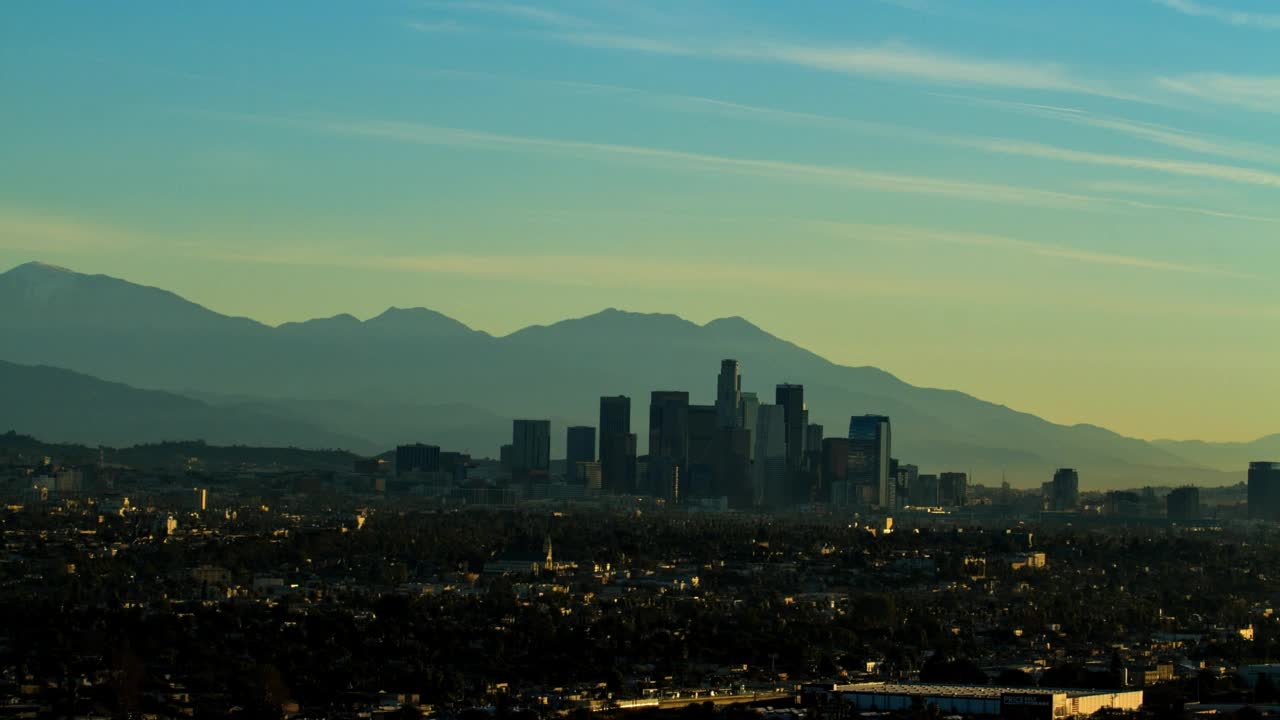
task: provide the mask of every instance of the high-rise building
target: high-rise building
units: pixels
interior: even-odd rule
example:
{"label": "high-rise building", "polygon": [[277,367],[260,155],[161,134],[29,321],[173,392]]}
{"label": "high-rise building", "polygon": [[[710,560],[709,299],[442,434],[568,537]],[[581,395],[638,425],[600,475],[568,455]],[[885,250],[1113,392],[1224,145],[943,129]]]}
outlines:
{"label": "high-rise building", "polygon": [[599,423],[599,431],[602,448],[604,438],[613,435],[625,435],[631,432],[631,402],[628,396],[605,396],[600,398]]}
{"label": "high-rise building", "polygon": [[724,359],[721,363],[720,373],[718,377],[716,403],[715,407],[718,415],[718,425],[725,428],[742,427],[741,420],[741,378],[738,361],[733,359]]}
{"label": "high-rise building", "polygon": [[778,384],[775,390],[775,403],[783,408],[787,467],[799,469],[803,461],[806,426],[807,420],[803,385],[793,384]]}
{"label": "high-rise building", "polygon": [[603,492],[614,494],[633,494],[637,493],[636,478],[636,436],[631,433],[631,402],[628,396],[606,396],[600,398],[599,419],[599,454]]}
{"label": "high-rise building", "polygon": [[688,460],[689,420],[689,406],[688,393],[684,391],[652,391],[649,420],[649,452],[650,486],[655,496],[676,500],[679,496],[679,483],[683,482],[684,469]]}
{"label": "high-rise building", "polygon": [[396,464],[395,471],[397,475],[401,475],[413,472],[437,472],[440,467],[440,447],[418,443],[409,445],[401,445],[396,448]]}
{"label": "high-rise building", "polygon": [[1077,471],[1070,468],[1061,468],[1055,472],[1051,485],[1050,510],[1061,512],[1077,510],[1079,505],[1079,477]]}
{"label": "high-rise building", "polygon": [[823,497],[834,505],[843,507],[850,504],[847,476],[849,453],[849,442],[847,438],[825,438],[822,442],[821,484],[825,491]]}
{"label": "high-rise building", "polygon": [[513,420],[512,454],[511,465],[513,479],[517,481],[547,482],[550,463],[550,420]]}
{"label": "high-rise building", "polygon": [[686,469],[682,474],[681,496],[687,499],[698,498],[709,498],[715,496],[717,481],[716,472],[720,459],[717,440],[721,429],[719,410],[716,406],[706,405],[690,405],[687,412],[688,424],[688,449]]}
{"label": "high-rise building", "polygon": [[824,436],[824,426],[819,424],[807,424],[806,429],[805,449],[807,453],[820,453]]}
{"label": "high-rise building", "polygon": [[752,508],[755,504],[755,497],[751,464],[749,458],[753,432],[745,428],[738,428],[721,428],[717,438],[719,465],[717,469],[717,485],[713,494],[717,497],[727,497],[730,507],[737,509]]}
{"label": "high-rise building", "polygon": [[573,482],[577,480],[577,463],[592,462],[596,460],[595,452],[596,428],[588,426],[572,426],[567,429],[566,448],[566,480]]}
{"label": "high-rise building", "polygon": [[829,490],[822,477],[822,448],[824,429],[823,425],[810,423],[806,427],[804,456],[801,470],[793,471],[794,477],[793,487],[796,501],[804,504],[829,502]]}
{"label": "high-rise building", "polygon": [[1280,462],[1269,462],[1259,461],[1250,463],[1248,474],[1247,497],[1248,516],[1252,519],[1275,521],[1280,521]]}
{"label": "high-rise building", "polygon": [[637,439],[634,433],[603,435],[600,449],[601,483],[603,491],[610,494],[635,495],[639,490],[637,484]]}
{"label": "high-rise building", "polygon": [[754,492],[757,503],[772,506],[784,505],[788,494],[786,485],[787,469],[785,411],[781,405],[762,404],[758,406],[756,431],[754,440],[755,450],[754,469],[755,473]]}
{"label": "high-rise building", "polygon": [[892,449],[890,420],[887,416],[873,415],[851,416],[849,432],[849,457],[848,480],[856,495],[856,503],[886,508],[893,496],[889,487]]}
{"label": "high-rise building", "polygon": [[671,503],[678,503],[684,500],[681,495],[682,479],[681,475],[682,467],[670,457],[648,455],[646,463],[646,470],[648,477],[648,484],[647,491],[651,496],[663,499]]}
{"label": "high-rise building", "polygon": [[1192,486],[1188,486],[1173,489],[1166,498],[1166,513],[1169,520],[1175,522],[1194,522],[1201,519],[1200,495],[1199,488]]}
{"label": "high-rise building", "polygon": [[919,467],[913,464],[900,464],[897,469],[896,480],[896,507],[904,507],[912,504],[912,489],[917,483],[919,476]]}
{"label": "high-rise building", "polygon": [[910,505],[917,507],[936,507],[940,505],[939,478],[937,474],[918,474],[909,489]]}
{"label": "high-rise building", "polygon": [[439,471],[449,477],[453,482],[461,484],[466,481],[468,468],[472,466],[471,455],[464,453],[448,451],[440,453]]}
{"label": "high-rise building", "polygon": [[[753,434],[753,439],[756,430],[758,414],[759,402],[757,394],[753,392],[741,392],[740,411],[741,420],[740,426],[748,430]],[[754,438],[750,444],[750,449],[749,460],[755,460],[755,445]]]}
{"label": "high-rise building", "polygon": [[960,507],[966,505],[967,499],[968,475],[962,472],[942,472],[938,479],[938,504],[945,507]]}

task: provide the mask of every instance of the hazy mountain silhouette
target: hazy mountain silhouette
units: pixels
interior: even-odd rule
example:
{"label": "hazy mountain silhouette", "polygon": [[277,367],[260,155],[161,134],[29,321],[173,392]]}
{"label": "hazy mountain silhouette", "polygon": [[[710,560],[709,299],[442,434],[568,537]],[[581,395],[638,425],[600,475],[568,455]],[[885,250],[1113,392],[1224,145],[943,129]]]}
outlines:
{"label": "hazy mountain silhouette", "polygon": [[67,370],[43,366],[26,366],[0,361],[0,431],[14,430],[36,434],[48,441],[119,446],[158,441],[203,439],[212,444],[328,448],[345,448],[369,453],[373,444],[273,412],[264,412],[246,408],[219,407],[167,392],[137,389],[123,384],[107,382]]}
{"label": "hazy mountain silhouette", "polygon": [[1273,434],[1248,442],[1207,442],[1196,440],[1189,441],[1155,440],[1152,444],[1175,454],[1197,464],[1220,469],[1233,468],[1245,468],[1250,461],[1280,461],[1280,434]]}
{"label": "hazy mountain silhouette", "polygon": [[[0,329],[9,339],[0,356],[11,361],[65,367],[112,380],[203,397],[230,396],[254,403],[245,408],[322,425],[332,433],[366,437],[382,444],[415,438],[491,457],[510,432],[509,417],[538,417],[594,425],[600,394],[627,394],[633,398],[633,424],[644,446],[648,395],[653,389],[688,389],[694,402],[712,403],[719,359],[734,356],[742,362],[745,390],[758,392],[762,402],[772,402],[775,383],[804,383],[812,421],[826,425],[827,436],[844,436],[850,414],[881,413],[893,417],[895,455],[931,470],[969,470],[982,482],[998,482],[1003,472],[1014,485],[1039,484],[1061,464],[1080,468],[1084,485],[1198,482],[1218,484],[1238,481],[1243,466],[1225,466],[1229,474],[1206,470],[1173,448],[1124,437],[1096,426],[1063,426],[955,391],[914,387],[877,368],[839,366],[734,316],[699,325],[673,315],[633,313],[612,309],[495,338],[428,309],[392,310],[365,322],[348,315],[274,327],[213,312],[167,292],[101,276],[83,275],[45,265],[27,264],[0,276]],[[552,441],[563,443],[563,424],[556,423]]]}

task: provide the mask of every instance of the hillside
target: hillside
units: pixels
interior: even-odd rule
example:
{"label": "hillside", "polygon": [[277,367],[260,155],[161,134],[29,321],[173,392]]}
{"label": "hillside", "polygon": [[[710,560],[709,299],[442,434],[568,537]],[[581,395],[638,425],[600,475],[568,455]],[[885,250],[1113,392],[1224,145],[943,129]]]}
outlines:
{"label": "hillside", "polygon": [[978,482],[1039,485],[1059,466],[1077,466],[1085,486],[1197,483],[1215,485],[1239,482],[1244,467],[1203,453],[1196,459],[1182,448],[1124,437],[1094,425],[1064,426],[956,391],[915,387],[878,368],[839,366],[735,316],[700,325],[672,315],[633,313],[615,309],[493,338],[430,309],[394,309],[364,322],[349,315],[272,327],[215,313],[165,291],[33,263],[0,275],[0,329],[12,340],[0,352],[7,361],[63,367],[116,381],[204,398],[208,406],[250,415],[265,433],[273,417],[291,438],[313,426],[313,445],[361,437],[383,447],[410,439],[432,442],[490,457],[509,434],[512,417],[553,418],[554,452],[562,445],[564,423],[595,424],[599,395],[627,394],[633,398],[633,423],[644,449],[648,393],[655,389],[688,389],[694,402],[712,403],[719,359],[733,356],[742,363],[744,389],[771,403],[775,383],[804,383],[812,422],[824,424],[828,436],[844,436],[850,414],[879,413],[893,418],[895,455],[929,470],[955,469],[972,472]]}
{"label": "hillside", "polygon": [[345,448],[357,451],[372,451],[371,442],[345,436],[275,413],[259,412],[251,409],[220,407],[166,392],[140,389],[105,381],[63,369],[41,366],[26,366],[0,361],[0,431],[17,430],[53,442],[119,446],[170,440],[199,440],[222,445],[292,446],[314,448]]}

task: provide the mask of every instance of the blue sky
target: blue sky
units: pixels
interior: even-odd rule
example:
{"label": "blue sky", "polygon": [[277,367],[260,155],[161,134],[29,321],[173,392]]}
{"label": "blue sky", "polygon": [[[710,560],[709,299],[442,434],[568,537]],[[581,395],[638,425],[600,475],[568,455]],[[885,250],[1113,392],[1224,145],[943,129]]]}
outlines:
{"label": "blue sky", "polygon": [[1051,3],[907,0],[833,2],[419,2],[15,3],[0,9],[0,266],[37,259],[167,287],[219,311],[275,322],[347,312],[370,317],[389,305],[429,306],[494,333],[614,306],[705,319],[736,314],[839,362],[881,366],[917,384],[957,388],[1062,422],[1095,422],[1137,436],[1243,440],[1280,430],[1278,235],[1280,231],[1280,4],[1170,0]]}

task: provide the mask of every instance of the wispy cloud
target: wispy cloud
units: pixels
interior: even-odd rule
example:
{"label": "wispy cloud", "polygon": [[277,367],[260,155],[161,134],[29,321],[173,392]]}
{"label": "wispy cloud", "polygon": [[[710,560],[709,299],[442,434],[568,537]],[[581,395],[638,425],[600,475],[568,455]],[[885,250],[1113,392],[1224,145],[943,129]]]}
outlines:
{"label": "wispy cloud", "polygon": [[1210,102],[1235,106],[1268,113],[1280,113],[1280,76],[1227,74],[1221,73],[1197,73],[1185,75],[1160,77],[1157,81],[1162,88]]}
{"label": "wispy cloud", "polygon": [[806,112],[731,101],[711,97],[659,92],[617,85],[560,80],[549,80],[543,82],[557,87],[634,100],[647,106],[687,113],[698,113],[767,120],[787,124],[817,126],[864,132],[891,132],[896,135],[901,135],[902,127],[856,120],[837,116]]}
{"label": "wispy cloud", "polygon": [[404,143],[513,152],[538,152],[584,157],[603,157],[683,171],[724,172],[791,182],[802,182],[879,192],[927,195],[963,199],[977,202],[1093,210],[1124,208],[1167,211],[1249,222],[1280,223],[1280,218],[1191,206],[1159,204],[1119,197],[1108,197],[1003,184],[865,170],[852,167],[737,157],[642,146],[512,135],[423,124],[381,120],[267,116],[233,113],[206,113],[230,119]]}
{"label": "wispy cloud", "polygon": [[299,247],[256,252],[208,254],[207,259],[228,262],[305,267],[327,267],[435,274],[556,286],[608,289],[641,288],[647,291],[681,291],[692,287],[715,292],[740,292],[742,288],[793,295],[801,288],[806,295],[847,298],[851,296],[878,296],[901,297],[906,288],[917,297],[946,296],[946,290],[921,282],[915,285],[901,278],[889,279],[870,272],[860,273],[848,269],[830,270],[685,258],[678,262],[641,256],[539,254],[533,255],[485,254],[360,255],[334,252],[325,248]]}
{"label": "wispy cloud", "polygon": [[1276,147],[1238,141],[1191,132],[1164,125],[1142,122],[1095,113],[1084,109],[975,97],[937,92],[937,96],[976,105],[983,105],[1084,126],[1108,130],[1137,139],[1195,153],[1253,161],[1280,162],[1280,151]]}
{"label": "wispy cloud", "polygon": [[876,47],[840,47],[768,46],[760,49],[743,51],[748,57],[773,60],[824,70],[849,74],[909,79],[951,85],[978,85],[1009,88],[1038,89],[1101,94],[1101,90],[1073,76],[1060,65],[1030,62],[996,61],[935,52],[905,45],[894,44]]}
{"label": "wispy cloud", "polygon": [[466,12],[496,15],[523,22],[531,23],[559,29],[581,29],[591,27],[594,23],[584,18],[553,10],[518,3],[484,0],[431,0],[426,7]]}
{"label": "wispy cloud", "polygon": [[508,135],[420,124],[374,120],[334,121],[306,121],[302,124],[314,129],[343,134],[418,144],[469,147],[511,151],[552,152],[571,155],[602,156],[687,170],[724,172],[765,177],[780,180],[808,182],[867,190],[942,196],[978,201],[1040,206],[1087,208],[1098,199],[1075,194],[1006,185],[913,175],[869,171],[848,167],[735,157],[640,146]]}
{"label": "wispy cloud", "polygon": [[896,242],[937,243],[1007,251],[1075,262],[1157,271],[1235,277],[1247,277],[1247,275],[1226,269],[1181,263],[1161,259],[1103,252],[988,234],[944,231],[912,226],[822,222],[814,222],[814,228],[854,239]]}
{"label": "wispy cloud", "polygon": [[987,87],[1055,91],[1088,94],[1133,100],[1142,99],[1097,81],[1083,78],[1059,64],[1014,60],[997,60],[937,52],[899,43],[862,46],[821,46],[786,43],[766,43],[746,44],[734,42],[688,41],[598,32],[558,34],[562,41],[596,48],[760,62],[770,62],[842,74],[922,82],[953,86]]}
{"label": "wispy cloud", "polygon": [[[1025,141],[938,133],[901,126],[731,102],[705,97],[650,92],[624,87],[586,83],[556,82],[562,86],[642,98],[651,103],[682,111],[706,112],[833,128],[939,145],[960,146],[985,152],[1095,165],[1118,167],[1270,187],[1280,187],[1280,174],[1244,167],[1221,164],[1090,152]],[[1001,103],[1043,113],[1051,113],[1067,120],[1110,129],[1185,149],[1195,149],[1201,152],[1216,151],[1256,160],[1274,152],[1265,148],[1235,147],[1211,142],[1177,131],[1094,115],[1088,112],[1017,103]]]}
{"label": "wispy cloud", "polygon": [[458,22],[451,20],[425,22],[421,21],[408,21],[404,23],[405,27],[419,32],[428,33],[457,32],[463,30],[463,26]]}
{"label": "wispy cloud", "polygon": [[1242,27],[1251,27],[1269,30],[1280,30],[1280,14],[1258,13],[1220,7],[1191,0],[1152,0],[1157,4],[1176,11],[1185,15],[1210,19],[1230,25]]}
{"label": "wispy cloud", "polygon": [[1243,167],[1213,163],[1162,159],[1084,151],[1058,147],[1039,143],[1000,139],[966,139],[957,141],[988,152],[1095,165],[1136,169],[1174,175],[1187,176],[1274,188],[1280,187],[1280,174]]}
{"label": "wispy cloud", "polygon": [[0,249],[28,251],[55,254],[89,251],[124,251],[137,243],[137,235],[103,223],[86,221],[65,215],[20,208],[0,207]]}
{"label": "wispy cloud", "polygon": [[1087,191],[1106,194],[1139,195],[1158,197],[1187,196],[1193,194],[1190,190],[1160,184],[1113,180],[1098,180],[1085,183],[1081,186]]}

